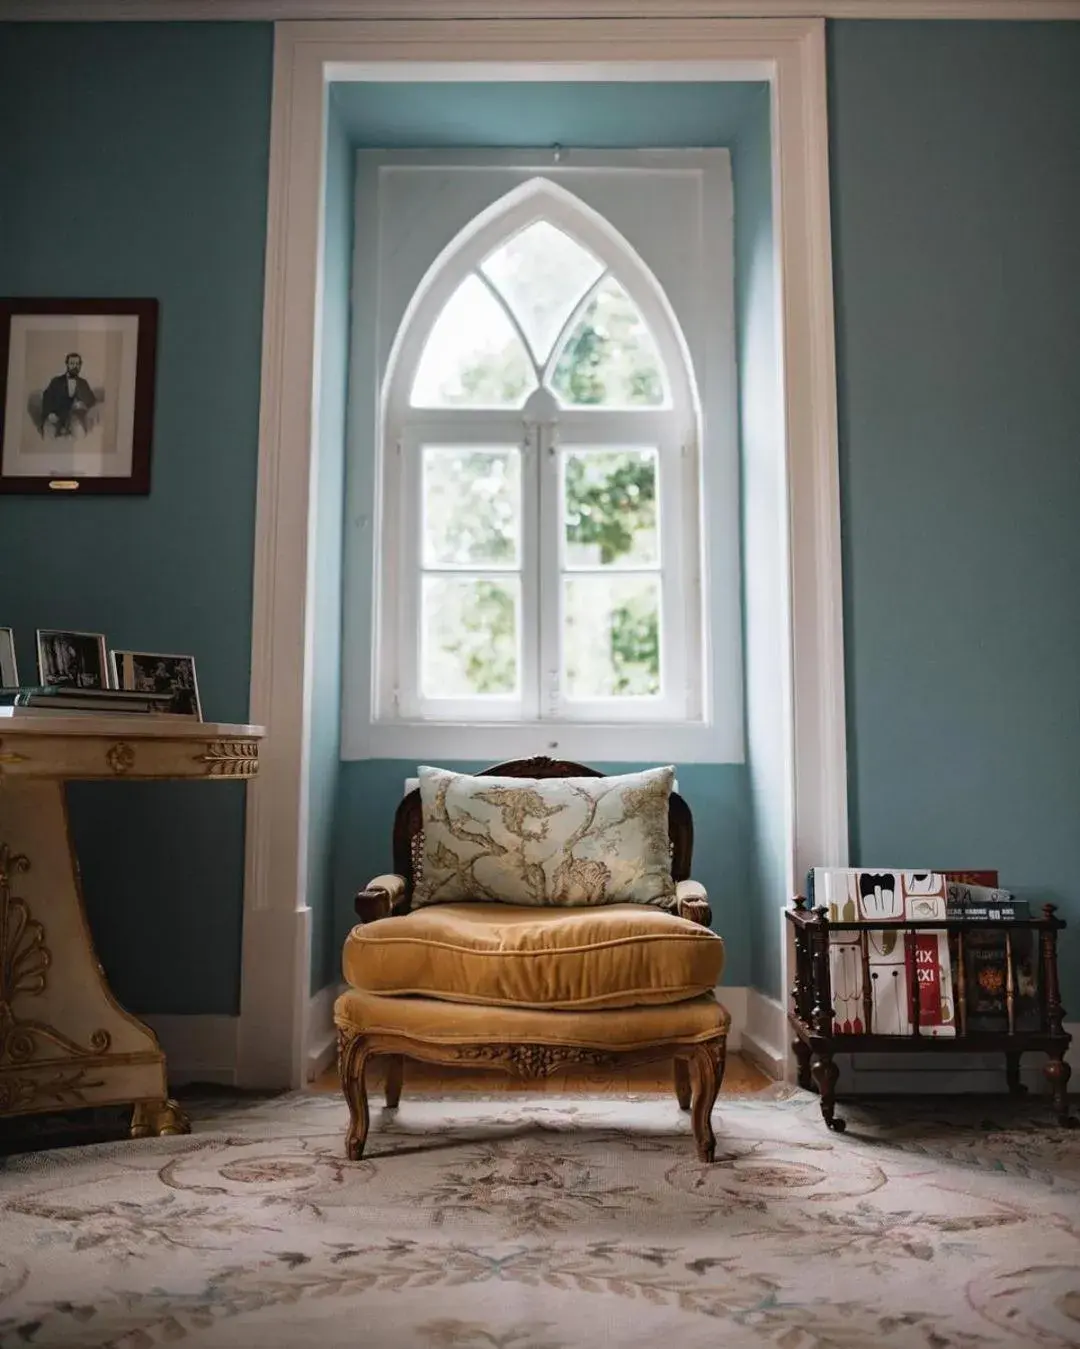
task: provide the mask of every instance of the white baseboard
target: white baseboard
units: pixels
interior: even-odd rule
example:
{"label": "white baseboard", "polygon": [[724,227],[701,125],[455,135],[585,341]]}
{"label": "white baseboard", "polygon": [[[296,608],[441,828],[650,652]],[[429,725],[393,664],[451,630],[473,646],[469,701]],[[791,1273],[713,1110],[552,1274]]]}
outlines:
{"label": "white baseboard", "polygon": [[747,1019],[742,1038],[742,1052],[775,1081],[785,1078],[788,1053],[786,1045],[787,1031],[786,1015],[783,1006],[776,1000],[754,988],[748,988],[747,993]]}
{"label": "white baseboard", "polygon": [[747,997],[750,990],[744,986],[717,985],[715,992],[716,998],[729,1013],[731,1018],[727,1039],[727,1047],[733,1051],[741,1050],[747,1018]]}
{"label": "white baseboard", "polygon": [[335,1000],[346,985],[335,983],[326,986],[311,996],[308,1008],[306,1038],[306,1080],[310,1082],[316,1078],[332,1064],[336,1055],[337,1043],[336,1031],[333,1021],[333,1008]]}
{"label": "white baseboard", "polygon": [[202,1082],[231,1086],[236,1084],[236,1067],[239,1018],[221,1015],[144,1014],[139,1018],[154,1031],[165,1054],[167,1075],[170,1085]]}
{"label": "white baseboard", "polygon": [[285,909],[248,907],[246,896],[243,929],[241,999],[236,1058],[236,1084],[246,1088],[299,1088],[305,1084],[305,1029],[308,1006],[312,912],[311,908]]}

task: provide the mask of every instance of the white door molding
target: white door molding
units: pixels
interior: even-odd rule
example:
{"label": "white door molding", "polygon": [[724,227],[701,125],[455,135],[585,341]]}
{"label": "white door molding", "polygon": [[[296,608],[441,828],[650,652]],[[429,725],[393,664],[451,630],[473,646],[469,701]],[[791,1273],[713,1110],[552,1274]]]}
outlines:
{"label": "white door molding", "polygon": [[310,717],[312,664],[312,540],[309,525],[313,475],[317,471],[316,326],[321,291],[324,99],[321,65],[303,59],[304,45],[279,34],[275,44],[269,173],[253,596],[250,704],[269,730],[258,777],[249,788],[247,799],[240,1022],[237,1046],[237,1083],[242,1086],[301,1086],[305,1080],[311,914],[307,901]]}
{"label": "white door molding", "polygon": [[333,80],[767,80],[772,85],[774,210],[780,297],[790,531],[792,684],[789,767],[794,813],[790,858],[793,878],[808,865],[847,861],[847,816],[834,343],[826,122],[824,23],[821,19],[688,19],[515,20],[282,23],[276,27],[269,192],[253,618],[251,718],[269,728],[261,772],[249,791],[241,1013],[237,1072],[242,1085],[300,1085],[304,1079],[310,913],[306,897],[311,670],[311,483],[317,467],[317,336],[320,305],[326,85]]}

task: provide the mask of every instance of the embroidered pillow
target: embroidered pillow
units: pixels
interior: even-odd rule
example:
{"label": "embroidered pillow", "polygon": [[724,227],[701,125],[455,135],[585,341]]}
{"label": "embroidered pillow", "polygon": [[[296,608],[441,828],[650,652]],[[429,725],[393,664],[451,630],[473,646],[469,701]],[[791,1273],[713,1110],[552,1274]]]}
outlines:
{"label": "embroidered pillow", "polygon": [[675,891],[670,869],[668,804],[675,774],[672,766],[612,777],[530,778],[467,775],[422,765],[419,770],[424,837],[422,873],[414,892],[413,907],[436,903],[487,900],[522,905],[587,906],[630,902],[672,907]]}

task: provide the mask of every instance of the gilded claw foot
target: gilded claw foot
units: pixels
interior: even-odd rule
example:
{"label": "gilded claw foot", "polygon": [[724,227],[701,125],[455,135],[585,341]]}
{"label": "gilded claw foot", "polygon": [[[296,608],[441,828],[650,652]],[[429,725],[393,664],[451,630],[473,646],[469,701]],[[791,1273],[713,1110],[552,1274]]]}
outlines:
{"label": "gilded claw foot", "polygon": [[173,1099],[162,1100],[137,1102],[134,1107],[130,1131],[131,1138],[155,1137],[187,1134],[192,1131],[189,1119]]}

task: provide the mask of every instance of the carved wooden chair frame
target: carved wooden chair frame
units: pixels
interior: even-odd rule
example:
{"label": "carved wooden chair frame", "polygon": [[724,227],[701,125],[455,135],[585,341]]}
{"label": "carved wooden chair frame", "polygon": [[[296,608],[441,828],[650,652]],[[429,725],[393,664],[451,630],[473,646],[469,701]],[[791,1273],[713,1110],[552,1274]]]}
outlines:
{"label": "carved wooden chair frame", "polygon": [[[351,1113],[345,1151],[352,1161],[362,1157],[370,1123],[365,1077],[367,1063],[375,1057],[386,1058],[385,1096],[388,1109],[399,1105],[406,1058],[447,1065],[507,1071],[524,1080],[539,1079],[573,1066],[608,1069],[658,1061],[672,1062],[675,1092],[680,1108],[690,1113],[698,1157],[711,1163],[716,1149],[710,1116],[723,1078],[726,1054],[726,1029],[704,1041],[672,1042],[628,1049],[517,1042],[447,1045],[402,1034],[338,1028],[338,1059],[342,1088]],[[355,908],[361,924],[408,913],[423,854],[423,824],[420,791],[408,792],[397,808],[392,835],[395,875],[356,893]],[[689,880],[693,841],[691,808],[674,792],[669,801],[669,836],[678,915],[709,928],[712,914],[704,890]],[[604,774],[580,764],[541,756],[494,765],[482,771],[483,776],[536,777],[600,777]]]}

